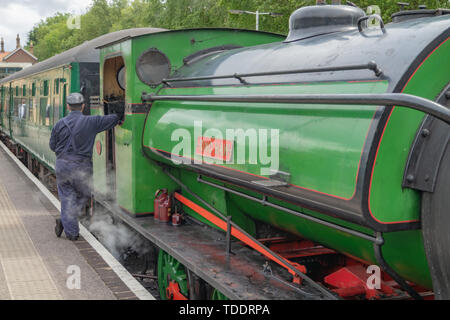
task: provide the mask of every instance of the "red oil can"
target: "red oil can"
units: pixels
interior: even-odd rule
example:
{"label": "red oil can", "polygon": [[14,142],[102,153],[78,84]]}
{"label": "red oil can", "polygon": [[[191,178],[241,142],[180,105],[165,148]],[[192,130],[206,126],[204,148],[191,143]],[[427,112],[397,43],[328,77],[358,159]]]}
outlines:
{"label": "red oil can", "polygon": [[181,226],[181,225],[183,221],[183,216],[178,213],[176,213],[172,215],[172,225],[175,227]]}

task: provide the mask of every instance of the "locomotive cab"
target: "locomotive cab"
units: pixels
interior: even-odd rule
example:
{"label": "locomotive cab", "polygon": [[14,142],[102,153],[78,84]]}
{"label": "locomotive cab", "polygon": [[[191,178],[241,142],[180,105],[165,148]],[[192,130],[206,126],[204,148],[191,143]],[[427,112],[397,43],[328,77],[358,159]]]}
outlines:
{"label": "locomotive cab", "polygon": [[[107,59],[104,64],[103,74],[104,84],[103,83],[104,111],[104,115],[117,114],[121,115],[123,120],[125,110],[126,88],[126,68],[125,63],[122,57],[118,56]],[[107,177],[107,184],[108,188],[107,195],[109,199],[115,199],[116,189],[116,167],[115,144],[115,127],[106,133],[106,166],[108,174]]]}

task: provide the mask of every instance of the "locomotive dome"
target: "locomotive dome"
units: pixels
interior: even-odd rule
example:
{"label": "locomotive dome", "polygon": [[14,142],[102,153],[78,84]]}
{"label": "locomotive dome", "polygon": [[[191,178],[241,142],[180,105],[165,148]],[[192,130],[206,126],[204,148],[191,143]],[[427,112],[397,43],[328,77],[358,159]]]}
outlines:
{"label": "locomotive dome", "polygon": [[342,31],[357,29],[359,19],[365,16],[364,10],[356,7],[344,5],[317,5],[313,6],[303,7],[295,11],[290,18],[290,31],[286,41],[289,42],[305,39],[310,37]]}

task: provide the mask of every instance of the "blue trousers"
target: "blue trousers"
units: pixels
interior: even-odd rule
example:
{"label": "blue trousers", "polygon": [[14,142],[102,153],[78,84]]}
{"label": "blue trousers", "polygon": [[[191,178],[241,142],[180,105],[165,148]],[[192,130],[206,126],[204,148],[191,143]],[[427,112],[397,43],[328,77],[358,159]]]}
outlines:
{"label": "blue trousers", "polygon": [[58,192],[61,203],[61,218],[65,233],[68,236],[74,237],[79,236],[79,217],[83,214],[86,204],[91,196],[92,174],[92,162],[90,159],[71,155],[63,158],[58,158],[55,166]]}

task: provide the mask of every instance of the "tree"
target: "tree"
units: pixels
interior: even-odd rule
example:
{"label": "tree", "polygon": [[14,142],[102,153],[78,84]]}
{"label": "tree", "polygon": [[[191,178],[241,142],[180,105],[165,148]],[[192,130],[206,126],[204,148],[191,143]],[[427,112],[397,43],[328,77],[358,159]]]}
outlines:
{"label": "tree", "polygon": [[[64,45],[60,42],[64,39],[70,38],[72,32],[67,28],[66,23],[69,16],[68,14],[57,13],[55,16],[48,18],[44,21],[41,21],[29,34],[28,47],[32,41],[33,42],[34,48],[34,54],[41,60],[46,59],[56,54],[65,50]],[[71,48],[71,44],[67,44],[67,48]]]}
{"label": "tree", "polygon": [[[232,14],[228,11],[234,9],[242,10],[280,13],[283,16],[260,16],[260,30],[277,33],[285,34],[289,33],[289,18],[294,11],[301,7],[315,4],[317,0],[132,0],[93,0],[92,4],[81,17],[81,30],[71,30],[65,25],[69,14],[59,13],[37,24],[29,33],[29,43],[33,41],[36,56],[42,60],[104,34],[123,29],[142,27],[156,27],[170,29],[213,27],[222,27],[255,30],[255,16],[246,14],[242,15]],[[392,14],[400,10],[396,0],[353,0],[354,3],[368,13],[379,13],[386,23],[390,22]],[[420,4],[424,4],[431,8],[450,8],[450,2],[446,0],[409,0],[410,6],[406,9],[417,9]]]}

